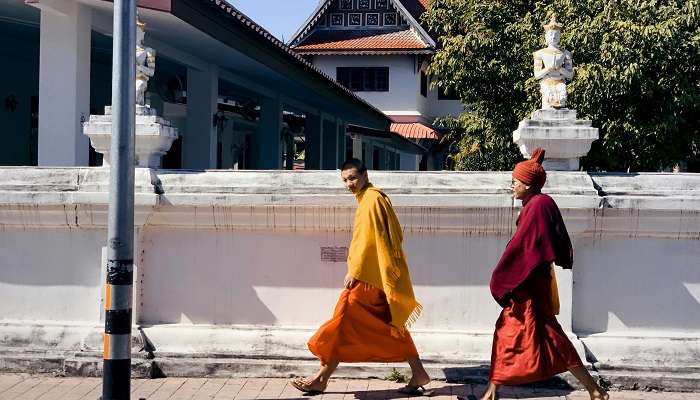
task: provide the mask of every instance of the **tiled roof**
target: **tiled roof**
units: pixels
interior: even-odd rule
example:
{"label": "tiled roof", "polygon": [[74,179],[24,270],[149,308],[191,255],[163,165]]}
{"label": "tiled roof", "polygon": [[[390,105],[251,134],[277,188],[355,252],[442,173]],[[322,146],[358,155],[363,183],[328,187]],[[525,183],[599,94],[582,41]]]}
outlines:
{"label": "tiled roof", "polygon": [[419,50],[428,49],[429,45],[424,42],[417,34],[410,29],[386,33],[380,33],[376,31],[317,31],[304,40],[303,44],[295,47],[295,50],[302,53],[307,50],[406,50]]}
{"label": "tiled roof", "polygon": [[439,140],[443,135],[433,127],[422,123],[417,122],[415,123],[392,123],[390,129],[391,131],[399,134],[406,138],[415,139],[432,139]]}

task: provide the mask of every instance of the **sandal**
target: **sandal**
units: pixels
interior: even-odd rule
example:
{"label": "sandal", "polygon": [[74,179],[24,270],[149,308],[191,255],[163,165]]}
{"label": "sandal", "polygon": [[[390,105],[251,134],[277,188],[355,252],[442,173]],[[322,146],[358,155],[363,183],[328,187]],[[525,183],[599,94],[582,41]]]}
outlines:
{"label": "sandal", "polygon": [[[465,397],[463,396],[457,396],[457,399],[460,400],[477,400],[477,398],[475,395],[471,394],[470,394]],[[499,400],[499,397],[497,396],[494,398],[497,400]]]}
{"label": "sandal", "polygon": [[321,389],[315,389],[311,388],[311,385],[302,378],[296,378],[289,381],[292,386],[298,390],[304,393],[313,395],[320,394],[324,392],[326,388],[325,386]]}
{"label": "sandal", "polygon": [[433,390],[428,390],[422,385],[415,386],[411,385],[406,385],[403,387],[398,389],[398,393],[406,394],[410,396],[426,396],[428,397],[433,395]]}

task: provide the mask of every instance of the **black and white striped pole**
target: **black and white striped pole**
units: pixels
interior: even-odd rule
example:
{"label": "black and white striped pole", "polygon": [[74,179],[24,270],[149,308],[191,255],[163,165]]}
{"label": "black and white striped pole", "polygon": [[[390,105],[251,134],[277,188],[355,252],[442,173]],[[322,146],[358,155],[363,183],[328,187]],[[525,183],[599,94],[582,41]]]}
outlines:
{"label": "black and white striped pole", "polygon": [[103,400],[130,400],[133,263],[134,209],[134,178],[135,104],[136,0],[114,0],[112,82],[112,133],[110,153],[110,180],[106,277],[105,294],[105,322],[103,364]]}

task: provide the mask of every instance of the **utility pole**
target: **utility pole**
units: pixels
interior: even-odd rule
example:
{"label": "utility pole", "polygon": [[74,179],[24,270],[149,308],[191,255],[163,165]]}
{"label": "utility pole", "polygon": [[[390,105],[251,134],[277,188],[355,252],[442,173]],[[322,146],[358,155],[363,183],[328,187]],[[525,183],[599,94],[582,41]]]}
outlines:
{"label": "utility pole", "polygon": [[114,0],[112,82],[112,131],[110,157],[110,179],[106,284],[105,289],[105,323],[103,363],[103,400],[130,400],[132,303],[134,238],[134,189],[135,157],[134,152],[135,130],[135,85],[136,9],[136,0]]}

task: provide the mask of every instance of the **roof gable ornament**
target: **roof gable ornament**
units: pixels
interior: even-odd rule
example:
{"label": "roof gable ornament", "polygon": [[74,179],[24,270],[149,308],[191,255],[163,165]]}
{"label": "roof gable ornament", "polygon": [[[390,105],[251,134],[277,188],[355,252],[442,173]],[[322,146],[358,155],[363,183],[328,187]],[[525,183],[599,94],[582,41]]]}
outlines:
{"label": "roof gable ornament", "polygon": [[[329,10],[334,3],[341,0],[321,0],[310,16],[288,42],[290,47],[294,48],[299,45],[315,30],[322,18],[326,16]],[[416,2],[420,0],[387,0],[388,4],[393,5],[402,18],[407,21],[410,28],[415,31],[428,47],[435,48],[436,44],[432,38],[408,10],[402,1],[411,1]]]}

